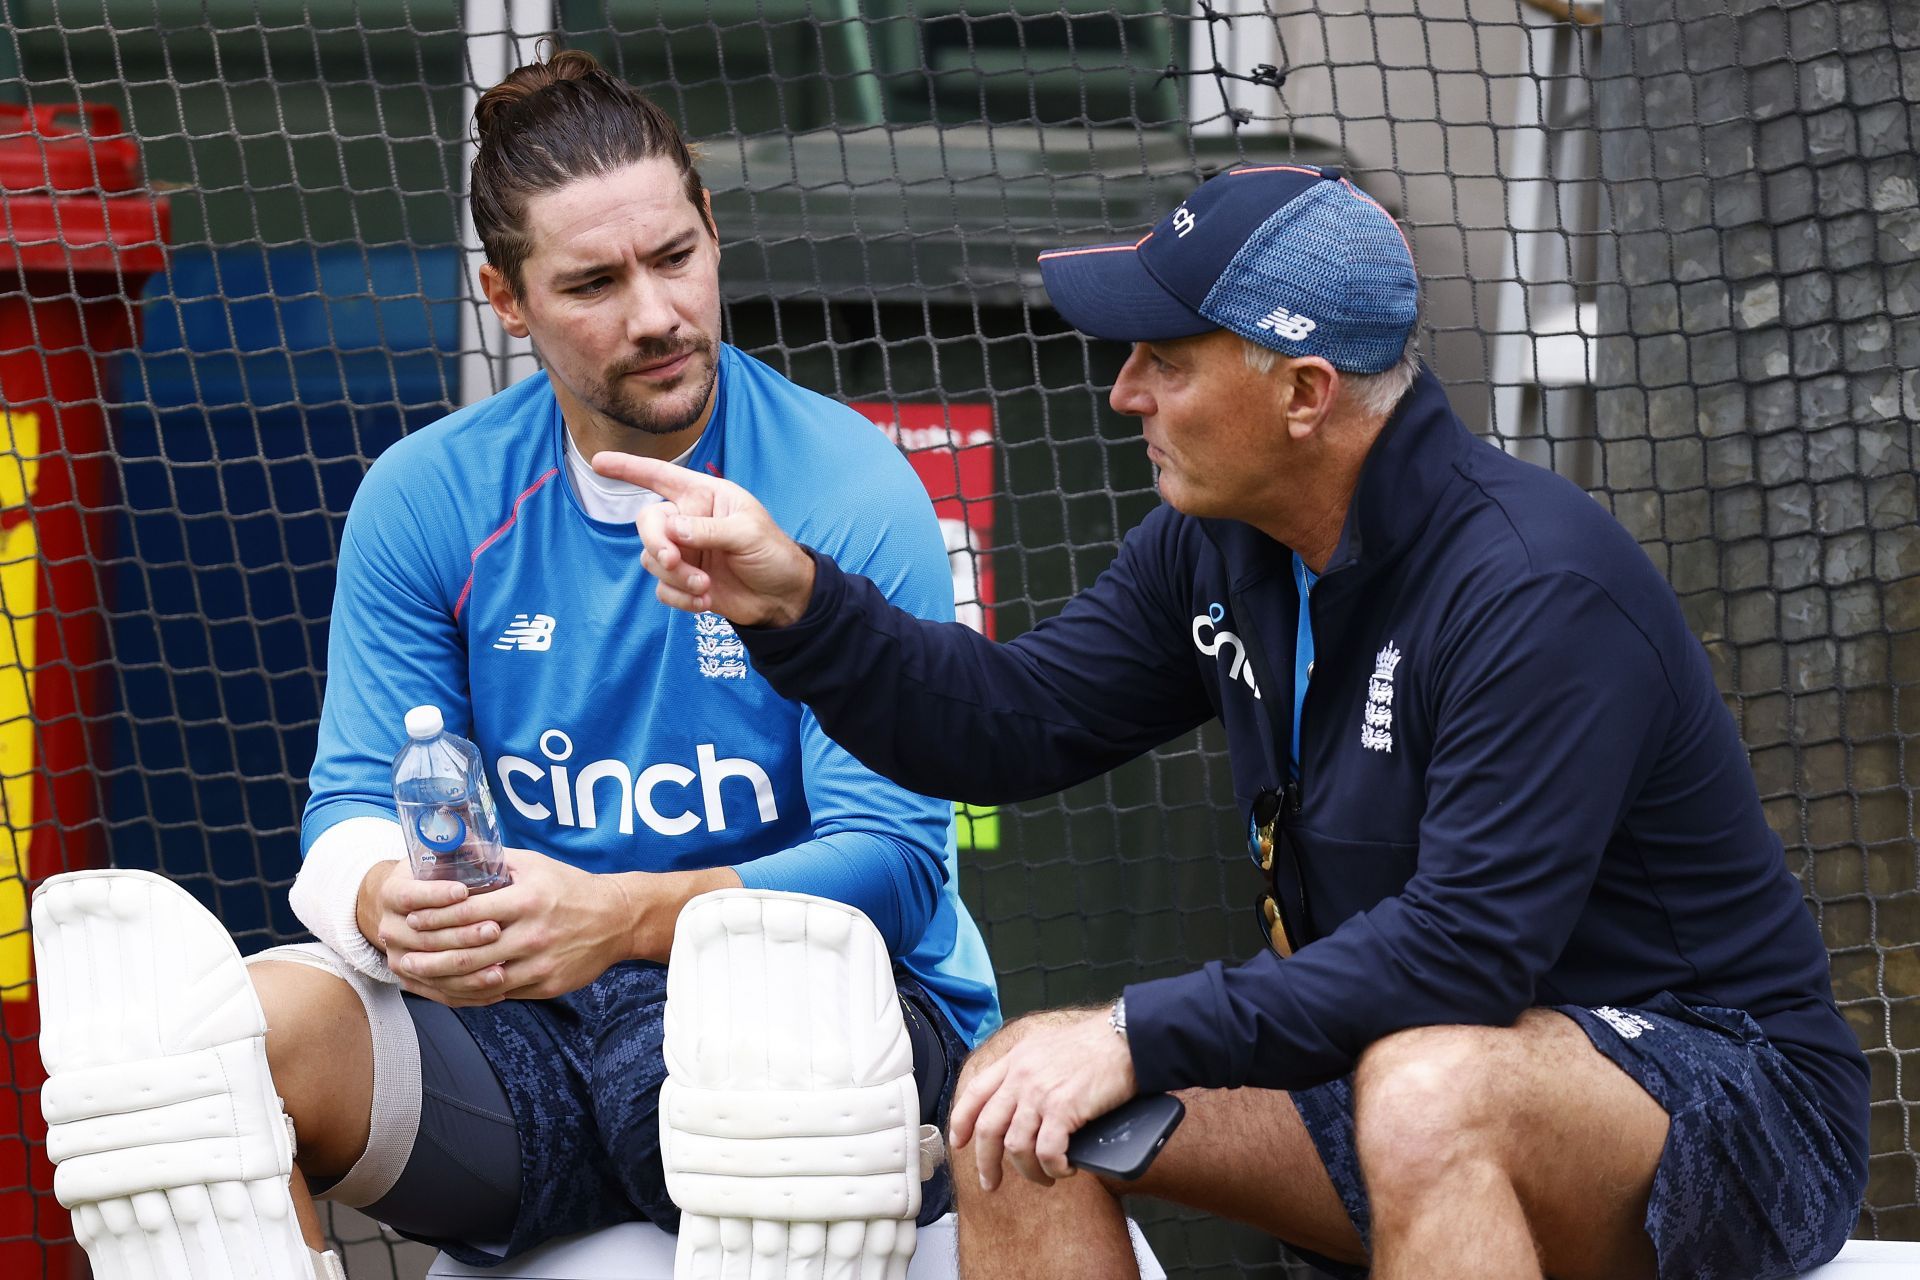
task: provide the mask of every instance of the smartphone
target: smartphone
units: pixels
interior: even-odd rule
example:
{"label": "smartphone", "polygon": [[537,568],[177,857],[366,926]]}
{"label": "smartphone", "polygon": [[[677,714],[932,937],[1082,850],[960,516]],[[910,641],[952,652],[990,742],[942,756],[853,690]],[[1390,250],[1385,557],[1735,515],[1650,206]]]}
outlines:
{"label": "smartphone", "polygon": [[1087,1123],[1069,1138],[1067,1156],[1072,1166],[1123,1180],[1134,1180],[1142,1175],[1168,1140],[1184,1116],[1184,1104],[1171,1094],[1155,1093],[1137,1097]]}

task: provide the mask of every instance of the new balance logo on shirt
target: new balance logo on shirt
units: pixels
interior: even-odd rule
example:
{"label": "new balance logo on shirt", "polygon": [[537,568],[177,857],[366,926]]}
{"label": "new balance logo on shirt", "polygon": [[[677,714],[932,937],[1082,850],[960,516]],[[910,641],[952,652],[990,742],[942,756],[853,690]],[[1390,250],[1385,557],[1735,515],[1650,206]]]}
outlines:
{"label": "new balance logo on shirt", "polygon": [[1602,1006],[1590,1010],[1625,1039],[1635,1039],[1645,1032],[1650,1032],[1658,1029],[1654,1023],[1639,1013],[1620,1010],[1610,1006]]}
{"label": "new balance logo on shirt", "polygon": [[507,651],[517,650],[541,652],[551,650],[556,621],[554,617],[543,614],[515,614],[513,620],[493,646],[496,650]]}
{"label": "new balance logo on shirt", "polygon": [[1301,341],[1317,328],[1316,322],[1308,317],[1296,314],[1283,307],[1276,307],[1258,322],[1256,327],[1261,330],[1271,332],[1288,341]]}

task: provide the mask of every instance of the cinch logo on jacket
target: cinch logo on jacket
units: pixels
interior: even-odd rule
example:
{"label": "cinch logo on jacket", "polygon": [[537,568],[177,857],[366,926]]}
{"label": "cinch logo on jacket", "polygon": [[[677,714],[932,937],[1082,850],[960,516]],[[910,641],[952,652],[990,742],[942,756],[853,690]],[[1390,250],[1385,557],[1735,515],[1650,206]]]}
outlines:
{"label": "cinch logo on jacket", "polygon": [[[668,837],[684,836],[703,824],[709,833],[727,830],[726,794],[740,795],[739,782],[751,786],[753,812],[761,824],[775,823],[779,816],[771,778],[761,766],[745,758],[719,758],[713,743],[696,744],[696,770],[674,762],[655,762],[635,774],[623,760],[601,759],[574,769],[567,764],[575,748],[570,736],[558,729],[548,729],[538,738],[544,765],[516,755],[500,755],[494,766],[502,793],[516,812],[532,821],[554,821],[564,827],[596,828],[610,815],[621,834],[633,834],[635,815],[652,831]],[[723,782],[736,781],[736,787],[723,792]]]}
{"label": "cinch logo on jacket", "polygon": [[1192,627],[1193,640],[1199,651],[1210,656],[1218,654],[1223,650],[1231,651],[1231,660],[1227,672],[1228,680],[1241,679],[1257,699],[1262,697],[1251,665],[1248,661],[1244,641],[1234,632],[1217,630],[1225,616],[1225,609],[1217,603],[1211,603],[1207,614],[1194,616]]}

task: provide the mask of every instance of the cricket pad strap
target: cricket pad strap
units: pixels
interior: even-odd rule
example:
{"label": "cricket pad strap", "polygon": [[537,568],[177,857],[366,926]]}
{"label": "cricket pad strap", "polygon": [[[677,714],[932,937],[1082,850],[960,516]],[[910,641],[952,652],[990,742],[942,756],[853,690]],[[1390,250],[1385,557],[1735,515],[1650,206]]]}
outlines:
{"label": "cricket pad strap", "polygon": [[35,892],[32,919],[42,1023],[40,1048],[49,1076],[41,1092],[57,1201],[73,1211],[74,1234],[88,1253],[95,1280],[312,1280],[316,1267],[298,1231],[287,1183],[293,1162],[290,1127],[271,1081],[265,1051],[265,1018],[238,952],[222,926],[184,891],[159,876],[130,869],[71,873],[51,878]]}
{"label": "cricket pad strap", "polygon": [[41,1091],[42,1110],[48,1122],[47,1153],[56,1166],[55,1197],[65,1206],[169,1188],[289,1176],[292,1160],[282,1111],[270,1088],[233,1090],[230,1082],[245,1079],[253,1067],[250,1043],[241,1041],[183,1054],[67,1071],[51,1076]]}
{"label": "cricket pad strap", "polygon": [[816,1248],[870,1257],[890,1274],[913,1249],[913,1220],[920,1208],[920,1129],[911,1050],[884,941],[864,914],[839,902],[800,894],[730,888],[694,898],[679,916],[669,965],[664,1049],[668,1076],[661,1093],[662,1152],[669,1192],[684,1214],[681,1251],[750,1249],[758,1258],[785,1252],[791,1269]]}

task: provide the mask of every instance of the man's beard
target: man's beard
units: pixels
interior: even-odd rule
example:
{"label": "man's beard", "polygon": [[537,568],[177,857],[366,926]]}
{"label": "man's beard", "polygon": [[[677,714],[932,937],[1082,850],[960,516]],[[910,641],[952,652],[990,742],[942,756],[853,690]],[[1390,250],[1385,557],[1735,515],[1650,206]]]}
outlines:
{"label": "man's beard", "polygon": [[[704,413],[717,381],[718,362],[714,357],[715,342],[710,336],[702,333],[687,341],[650,343],[610,370],[592,407],[622,426],[653,435],[670,435],[691,427]],[[697,396],[683,402],[684,386],[657,393],[647,401],[634,394],[625,376],[692,352],[689,368],[704,359],[707,374]]]}

